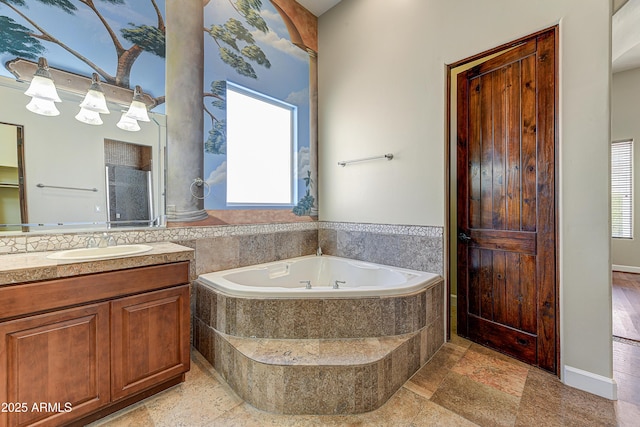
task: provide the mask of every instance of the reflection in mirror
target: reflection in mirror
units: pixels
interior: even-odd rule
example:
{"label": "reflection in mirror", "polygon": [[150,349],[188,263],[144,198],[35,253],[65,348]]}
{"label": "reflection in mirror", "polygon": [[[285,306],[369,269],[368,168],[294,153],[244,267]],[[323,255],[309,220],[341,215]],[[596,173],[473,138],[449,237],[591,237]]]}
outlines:
{"label": "reflection in mirror", "polygon": [[[140,226],[158,225],[157,218],[164,214],[164,153],[166,145],[166,118],[163,114],[150,113],[151,122],[140,124],[140,132],[129,132],[117,126],[123,107],[109,102],[110,114],[102,114],[103,126],[92,126],[74,119],[82,97],[59,90],[59,95],[63,102],[56,104],[61,114],[52,118],[31,113],[25,107],[29,99],[24,93],[28,85],[0,75],[0,122],[17,124],[23,130],[24,170],[23,195],[18,199],[28,207],[28,217],[29,231],[47,231],[51,230],[74,231],[86,229],[96,230],[110,227],[108,200],[109,183],[105,168],[108,163],[150,172],[151,177],[144,184],[152,189],[135,198],[146,207],[147,212],[141,220],[129,220],[117,225]],[[108,159],[105,152],[105,141],[115,141],[145,148],[147,155],[144,166],[118,163]],[[0,233],[21,228],[7,227],[1,224],[25,224],[21,217],[20,221],[0,221]]]}
{"label": "reflection in mirror", "polygon": [[130,222],[141,221],[147,221],[151,226],[154,218],[154,210],[152,192],[152,151],[150,147],[105,139],[105,157],[106,179],[108,183],[107,196],[107,217],[110,223],[116,227],[126,225]]}
{"label": "reflection in mirror", "polygon": [[[27,223],[27,214],[26,199],[24,196],[24,173],[23,146],[22,142],[23,128],[20,126],[4,123],[0,123],[0,224],[19,224]],[[4,231],[19,231],[23,228],[18,225],[8,226]]]}

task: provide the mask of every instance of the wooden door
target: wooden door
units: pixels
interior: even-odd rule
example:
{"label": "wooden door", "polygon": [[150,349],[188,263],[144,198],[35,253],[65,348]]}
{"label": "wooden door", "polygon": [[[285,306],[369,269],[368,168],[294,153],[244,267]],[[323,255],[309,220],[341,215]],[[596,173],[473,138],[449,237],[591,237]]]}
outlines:
{"label": "wooden door", "polygon": [[101,303],[0,323],[0,403],[7,405],[0,413],[0,426],[27,426],[35,423],[39,426],[58,426],[94,411],[110,402],[109,371],[109,303]]}
{"label": "wooden door", "polygon": [[172,288],[119,299],[111,303],[112,363],[112,400],[120,399],[181,375],[190,369],[190,324],[189,285]]}
{"label": "wooden door", "polygon": [[557,372],[557,331],[555,185],[555,134],[556,94],[555,29],[532,38],[507,52],[458,75],[457,211],[458,254],[458,334],[552,372]]}

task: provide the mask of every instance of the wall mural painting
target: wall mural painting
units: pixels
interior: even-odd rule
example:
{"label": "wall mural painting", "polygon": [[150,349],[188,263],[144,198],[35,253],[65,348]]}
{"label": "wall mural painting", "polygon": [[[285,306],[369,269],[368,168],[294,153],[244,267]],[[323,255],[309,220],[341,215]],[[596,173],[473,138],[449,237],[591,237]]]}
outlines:
{"label": "wall mural painting", "polygon": [[[0,0],[0,59],[3,65],[9,60],[19,57],[35,61],[41,56],[46,57],[50,67],[90,77],[93,72],[98,73],[103,81],[129,89],[139,84],[144,92],[154,97],[157,103],[154,112],[164,113],[165,63],[165,45],[164,0]],[[15,78],[4,66],[0,68],[0,75]]]}
{"label": "wall mural painting", "polygon": [[[211,189],[210,194],[205,200],[205,210],[228,210],[226,199],[226,176],[227,172],[226,149],[226,82],[230,81],[243,87],[296,106],[298,114],[297,157],[297,174],[298,200],[295,206],[281,209],[287,209],[297,216],[317,215],[317,206],[311,190],[314,185],[310,168],[310,65],[308,53],[291,43],[286,26],[278,12],[270,2],[257,0],[210,0],[204,10],[205,30],[204,77],[205,84],[204,107],[205,124],[204,135],[204,174]],[[257,207],[254,209],[274,209],[271,207]]]}

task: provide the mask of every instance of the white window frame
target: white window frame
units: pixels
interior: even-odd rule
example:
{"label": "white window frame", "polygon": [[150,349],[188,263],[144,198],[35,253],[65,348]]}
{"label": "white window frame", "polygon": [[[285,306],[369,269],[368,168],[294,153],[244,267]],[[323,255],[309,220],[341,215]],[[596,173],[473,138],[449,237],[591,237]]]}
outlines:
{"label": "white window frame", "polygon": [[634,167],[633,163],[634,151],[633,139],[627,139],[623,140],[615,141],[611,144],[611,234],[612,238],[621,239],[633,239],[634,205],[633,206],[634,180]]}
{"label": "white window frame", "polygon": [[[246,88],[231,82],[227,83],[227,206],[260,206],[293,207],[297,198],[297,117],[297,107],[277,99]],[[257,118],[255,124],[248,125],[245,112],[249,110],[263,108],[253,100],[264,103],[264,115]],[[290,120],[279,127],[272,127],[272,133],[267,130],[272,121],[265,121],[265,117],[272,117],[278,120]],[[240,109],[240,105],[244,105],[243,114],[236,117],[232,115],[234,106]],[[275,147],[275,155],[264,147]],[[270,156],[274,156],[272,161],[263,161]],[[275,163],[276,167],[268,168]]]}

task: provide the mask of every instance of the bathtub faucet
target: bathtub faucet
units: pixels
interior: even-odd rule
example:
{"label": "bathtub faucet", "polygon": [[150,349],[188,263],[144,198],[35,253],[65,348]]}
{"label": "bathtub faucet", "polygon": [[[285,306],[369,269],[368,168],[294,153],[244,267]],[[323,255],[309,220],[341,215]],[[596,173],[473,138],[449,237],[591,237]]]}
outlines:
{"label": "bathtub faucet", "polygon": [[317,249],[316,254],[316,256],[321,256],[323,254],[320,245]]}
{"label": "bathtub faucet", "polygon": [[301,284],[305,284],[305,289],[310,289],[312,288],[311,283],[311,281],[309,280],[304,280],[300,281]]}
{"label": "bathtub faucet", "polygon": [[338,285],[342,284],[346,284],[346,281],[341,281],[337,280],[334,282],[333,289],[339,289],[340,286]]}

